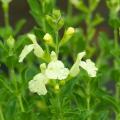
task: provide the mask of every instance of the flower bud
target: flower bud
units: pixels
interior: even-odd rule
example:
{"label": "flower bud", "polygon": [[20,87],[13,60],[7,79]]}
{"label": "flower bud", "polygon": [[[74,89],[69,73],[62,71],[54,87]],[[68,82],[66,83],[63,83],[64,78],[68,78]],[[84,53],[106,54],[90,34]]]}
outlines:
{"label": "flower bud", "polygon": [[44,63],[43,62],[40,66],[41,72],[44,73],[46,69],[46,64]]}
{"label": "flower bud", "polygon": [[56,61],[57,60],[57,56],[55,52],[53,51],[52,50],[50,57],[51,57],[51,61]]}
{"label": "flower bud", "polygon": [[47,110],[47,107],[44,101],[40,100],[38,101],[36,101],[36,105],[40,110],[45,111]]}
{"label": "flower bud", "polygon": [[58,91],[59,89],[59,84],[56,84],[54,87],[54,89]]}
{"label": "flower bud", "polygon": [[60,83],[60,85],[65,85],[65,80],[61,80]]}
{"label": "flower bud", "polygon": [[46,33],[43,38],[43,39],[48,45],[52,45],[53,47],[53,40],[52,36],[48,33]]}
{"label": "flower bud", "polygon": [[8,44],[9,48],[13,48],[15,44],[15,41],[13,37],[11,35],[7,40],[7,46]]}
{"label": "flower bud", "polygon": [[69,27],[66,32],[66,35],[70,35],[74,34],[75,30],[73,27]]}
{"label": "flower bud", "polygon": [[60,43],[60,47],[61,46],[68,42],[75,32],[75,29],[73,27],[69,27],[64,33],[63,37]]}

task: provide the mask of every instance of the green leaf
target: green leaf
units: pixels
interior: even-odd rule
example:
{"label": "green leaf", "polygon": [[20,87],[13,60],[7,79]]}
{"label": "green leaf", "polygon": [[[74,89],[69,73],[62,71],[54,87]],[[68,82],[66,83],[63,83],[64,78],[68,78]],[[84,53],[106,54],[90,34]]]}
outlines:
{"label": "green leaf", "polygon": [[26,21],[25,19],[23,19],[19,20],[16,24],[14,34],[15,35],[16,35],[20,32],[24,25],[25,25]]}
{"label": "green leaf", "polygon": [[71,2],[75,7],[83,12],[88,13],[89,11],[89,10],[85,5],[83,1],[79,0],[71,0]]}
{"label": "green leaf", "polygon": [[61,29],[64,24],[64,21],[61,15],[61,14],[60,10],[53,10],[51,17],[50,15],[46,15],[46,19],[48,23],[55,32],[57,29],[57,31]]}
{"label": "green leaf", "polygon": [[100,1],[101,0],[94,0],[94,3],[93,0],[89,0],[90,11],[93,12],[96,8],[98,5]]}
{"label": "green leaf", "polygon": [[98,14],[97,13],[93,21],[92,22],[92,23],[94,27],[98,25],[102,22],[103,22],[104,18],[103,20],[103,17],[102,17]]}
{"label": "green leaf", "polygon": [[97,89],[95,93],[96,95],[96,96],[102,100],[102,103],[104,103],[105,101],[106,105],[106,106],[111,107],[117,112],[119,113],[120,111],[119,103],[115,100],[115,98],[111,96],[104,91],[100,89],[98,89],[98,91]]}
{"label": "green leaf", "polygon": [[42,26],[42,19],[41,19],[43,15],[42,10],[42,8],[41,10],[42,6],[38,0],[28,0],[28,4],[29,4],[31,10],[30,11],[30,12],[36,21],[39,26]]}

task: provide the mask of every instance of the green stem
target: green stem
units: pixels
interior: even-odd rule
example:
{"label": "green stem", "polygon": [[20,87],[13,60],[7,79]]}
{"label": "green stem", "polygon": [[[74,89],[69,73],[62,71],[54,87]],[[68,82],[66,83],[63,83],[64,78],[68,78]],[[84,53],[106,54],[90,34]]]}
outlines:
{"label": "green stem", "polygon": [[[90,99],[91,101],[90,92],[90,80],[88,80],[87,85],[87,97],[86,101],[87,103],[87,111],[90,112]],[[90,116],[88,116],[87,120],[91,120]]]}
{"label": "green stem", "polygon": [[3,4],[2,8],[3,6],[4,16],[5,26],[8,27],[9,25],[9,3],[5,3],[7,4],[3,3]]}
{"label": "green stem", "polygon": [[60,99],[59,93],[57,93],[57,100],[58,106],[57,104],[58,108],[58,119],[60,120],[64,120],[63,113],[62,112]]}
{"label": "green stem", "polygon": [[70,2],[70,0],[68,2],[68,10],[67,11],[69,19],[70,18],[72,14],[72,6]]}
{"label": "green stem", "polygon": [[22,100],[22,96],[20,95],[18,95],[18,99],[20,107],[22,112],[26,112],[25,111]]}
{"label": "green stem", "polygon": [[[46,32],[46,28],[45,17],[45,3],[43,2],[41,2],[42,6],[42,14],[43,12],[42,25],[43,31]],[[49,56],[49,47],[46,43],[45,45],[46,51]]]}
{"label": "green stem", "polygon": [[[115,97],[117,102],[119,102],[120,100],[119,101],[120,97],[119,99],[120,95],[120,85],[119,87],[117,82],[115,88],[116,91],[115,92]],[[120,120],[120,113],[116,112],[116,120]]]}
{"label": "green stem", "polygon": [[11,81],[12,80],[15,87],[15,92],[18,99],[19,104],[22,112],[25,112],[23,105],[22,98],[23,97],[19,94],[18,87],[16,79],[17,79],[15,73],[14,68],[12,68],[10,72],[11,77]]}
{"label": "green stem", "polygon": [[117,29],[114,29],[114,37],[115,47],[117,50],[118,46],[118,33]]}
{"label": "green stem", "polygon": [[0,116],[1,120],[5,120],[4,117],[1,106],[0,107]]}
{"label": "green stem", "polygon": [[16,77],[15,72],[13,66],[10,70],[10,74],[11,82],[12,80],[16,91],[17,92],[18,92],[17,85]]}
{"label": "green stem", "polygon": [[[118,77],[118,80],[115,81],[117,81],[115,87],[115,91],[116,89],[115,93],[115,97],[117,102],[119,102],[120,100],[120,85],[119,87],[120,81]],[[114,29],[114,38],[115,48],[117,51],[119,46],[118,39],[118,33],[117,29]],[[117,61],[115,60],[119,57],[117,55],[114,60],[114,66],[116,70],[118,67]],[[120,118],[120,113],[116,113],[116,120],[119,120]]]}
{"label": "green stem", "polygon": [[6,84],[4,80],[0,79],[0,81],[4,86],[10,93],[13,93],[13,90]]}
{"label": "green stem", "polygon": [[59,46],[58,35],[58,31],[55,32],[56,38],[56,45],[55,50],[58,57],[59,51]]}
{"label": "green stem", "polygon": [[116,101],[119,102],[119,95],[120,89],[118,83],[116,83],[116,91],[115,98],[116,96]]}

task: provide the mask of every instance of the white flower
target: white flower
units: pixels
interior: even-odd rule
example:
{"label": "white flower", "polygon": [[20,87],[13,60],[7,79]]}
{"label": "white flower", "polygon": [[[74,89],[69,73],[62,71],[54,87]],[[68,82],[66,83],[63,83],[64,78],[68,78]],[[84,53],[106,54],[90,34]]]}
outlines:
{"label": "white flower", "polygon": [[47,69],[46,70],[46,76],[50,79],[55,79],[62,80],[67,78],[69,73],[69,69],[64,67],[64,64],[59,60],[57,60],[57,57],[55,52],[51,52],[51,60],[52,60],[48,65]]}
{"label": "white flower", "polygon": [[95,65],[96,64],[89,59],[88,59],[84,62],[85,61],[81,61],[79,65],[81,65],[79,66],[86,70],[89,76],[92,77],[96,77],[96,73],[98,69]]}
{"label": "white flower", "polygon": [[47,90],[45,86],[45,81],[47,81],[47,79],[45,75],[41,73],[37,74],[36,76],[34,76],[33,80],[29,81],[29,90],[34,93],[37,93],[39,95],[45,95],[47,92]]}
{"label": "white flower", "polygon": [[64,67],[64,65],[61,61],[57,60],[55,61],[51,61],[48,65],[47,69],[46,70],[46,76],[50,79],[58,79],[59,80],[66,79],[69,73],[69,70],[68,69]]}
{"label": "white flower", "polygon": [[75,77],[79,72],[80,71],[79,64],[82,58],[85,56],[86,52],[80,52],[77,56],[77,58],[75,62],[70,70],[70,76]]}
{"label": "white flower", "polygon": [[34,76],[32,80],[30,81],[29,82],[29,90],[34,93],[37,93],[39,95],[45,95],[47,92],[47,88],[46,90],[45,84],[47,84],[48,80],[49,80],[44,73],[45,73],[45,70],[46,66],[43,62],[43,64],[41,64],[40,68],[41,66],[41,72],[43,73],[40,73]]}
{"label": "white flower", "polygon": [[31,34],[28,34],[28,36],[33,43],[34,44],[27,45],[24,47],[19,57],[19,62],[23,62],[24,58],[33,50],[34,50],[34,54],[38,57],[41,57],[41,59],[44,55],[44,51],[43,50],[39,45],[36,40],[36,39],[35,35]]}
{"label": "white flower", "polygon": [[42,48],[37,44],[34,44],[34,54],[38,57],[42,58],[44,56],[44,52]]}
{"label": "white flower", "polygon": [[29,32],[28,37],[33,43],[34,45],[34,54],[38,57],[43,57],[44,53],[43,49],[41,47],[37,42],[36,40],[36,36],[34,34],[30,34]]}
{"label": "white flower", "polygon": [[19,57],[19,62],[23,62],[24,58],[33,50],[34,46],[34,44],[29,44],[31,45],[25,45],[25,46],[21,53]]}

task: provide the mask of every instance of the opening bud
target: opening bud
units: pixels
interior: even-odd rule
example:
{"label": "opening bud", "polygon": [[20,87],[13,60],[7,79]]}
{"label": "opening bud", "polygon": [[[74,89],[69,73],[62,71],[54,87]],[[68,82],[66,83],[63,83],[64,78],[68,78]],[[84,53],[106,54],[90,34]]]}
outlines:
{"label": "opening bud", "polygon": [[7,40],[7,46],[8,44],[9,48],[13,48],[15,44],[15,41],[13,37],[11,35]]}
{"label": "opening bud", "polygon": [[49,45],[53,46],[54,42],[53,44],[53,39],[51,35],[48,33],[46,33],[43,38],[44,41]]}

